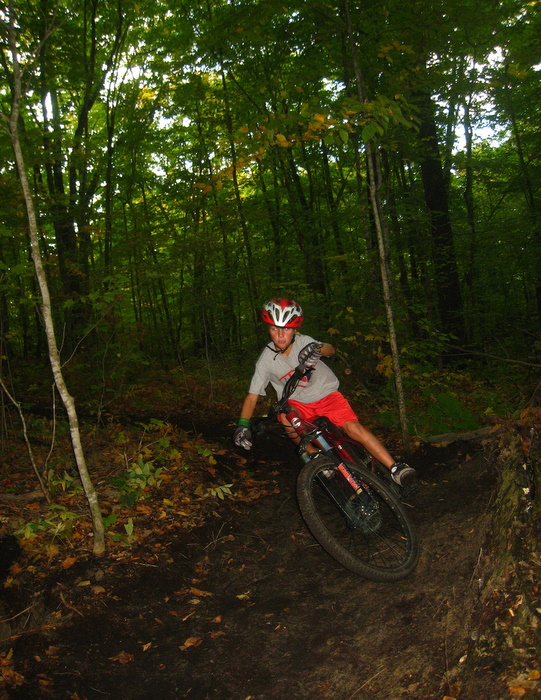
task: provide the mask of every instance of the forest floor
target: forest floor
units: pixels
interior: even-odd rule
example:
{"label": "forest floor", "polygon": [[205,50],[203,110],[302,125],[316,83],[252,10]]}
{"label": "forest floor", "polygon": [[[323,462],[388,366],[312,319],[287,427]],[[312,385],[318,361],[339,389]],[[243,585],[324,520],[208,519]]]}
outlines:
{"label": "forest floor", "polygon": [[[102,561],[83,556],[53,568],[30,585],[5,589],[3,622],[11,627],[1,646],[4,683],[0,688],[0,697],[15,700],[45,698],[80,700],[174,698],[260,700],[302,699],[357,700],[495,700],[538,696],[538,659],[528,633],[520,650],[513,647],[511,625],[520,616],[520,591],[502,582],[505,593],[482,590],[494,555],[486,545],[498,472],[485,451],[474,443],[456,442],[444,447],[423,448],[412,459],[420,474],[420,491],[410,500],[411,514],[420,534],[421,554],[417,569],[406,579],[393,585],[364,581],[340,567],[316,544],[304,525],[296,502],[295,485],[298,466],[292,447],[272,432],[261,439],[245,457],[253,484],[261,484],[260,497],[241,501],[224,498],[200,527],[170,530],[160,537],[154,535]],[[210,420],[204,428],[205,437],[227,446],[214,467],[225,482],[234,481],[239,464],[229,458],[231,425]]]}

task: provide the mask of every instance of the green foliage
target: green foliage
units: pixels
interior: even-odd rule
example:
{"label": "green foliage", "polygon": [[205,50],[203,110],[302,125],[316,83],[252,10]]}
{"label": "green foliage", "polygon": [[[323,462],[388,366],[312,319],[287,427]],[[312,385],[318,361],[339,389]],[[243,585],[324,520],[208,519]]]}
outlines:
{"label": "green foliage", "polygon": [[448,430],[455,432],[462,432],[476,429],[480,427],[477,418],[471,409],[467,408],[457,396],[449,393],[440,393],[433,395],[429,389],[425,389],[423,393],[424,397],[430,400],[426,413],[427,422],[433,434],[442,433]]}
{"label": "green foliage", "polygon": [[231,490],[232,484],[225,484],[212,487],[208,488],[208,493],[212,496],[217,497],[222,500],[224,500],[225,496],[229,496],[232,495]]}
{"label": "green foliage", "polygon": [[118,489],[121,492],[120,501],[123,505],[131,506],[140,499],[145,497],[147,490],[152,487],[159,487],[162,481],[159,475],[163,472],[163,467],[156,468],[152,462],[145,462],[140,456],[123,474],[114,478],[111,483],[113,487]]}
{"label": "green foliage", "polygon": [[[413,431],[421,438],[450,432],[457,433],[475,430],[481,427],[480,416],[466,404],[457,394],[445,392],[435,392],[433,387],[427,387],[412,399],[407,399],[407,410],[408,420]],[[398,414],[395,408],[382,410],[377,417],[377,422],[384,426],[394,429],[398,429]]]}
{"label": "green foliage", "polygon": [[80,483],[79,479],[70,474],[64,469],[62,476],[57,476],[54,469],[49,469],[47,475],[47,482],[50,493],[53,495],[59,491],[65,494],[70,493],[74,494],[82,491],[82,486]]}
{"label": "green foliage", "polygon": [[[63,329],[67,379],[80,405],[105,425],[119,396],[156,360],[168,368],[198,362],[215,382],[219,374],[233,373],[262,339],[255,308],[280,290],[302,302],[314,334],[333,328],[347,361],[385,385],[393,373],[385,334],[373,223],[367,206],[368,194],[363,142],[373,141],[382,156],[389,258],[404,363],[431,370],[451,341],[440,315],[441,289],[421,168],[426,158],[426,138],[416,130],[423,118],[419,95],[435,106],[433,125],[449,195],[453,241],[445,255],[458,272],[467,342],[478,351],[538,361],[540,260],[537,192],[541,178],[538,95],[540,86],[539,49],[534,40],[539,15],[537,3],[447,3],[445,13],[435,4],[351,5],[353,27],[362,33],[362,72],[367,99],[361,102],[344,35],[342,4],[214,3],[211,10],[189,0],[181,13],[170,13],[167,3],[86,4],[80,12],[66,5],[60,22],[34,64],[22,65],[30,83],[21,117],[38,208],[41,238],[58,329]],[[28,261],[26,223],[10,145],[0,139],[0,272],[2,351],[14,366],[46,352],[41,326],[35,316],[35,284]],[[16,36],[23,63],[42,39],[40,27],[49,26],[48,6],[15,0]],[[473,131],[486,126],[489,112],[499,142],[474,139],[471,153],[456,138],[464,133],[465,104]],[[11,74],[6,58],[0,100],[4,112],[9,113]],[[51,94],[45,102],[32,80],[38,75]],[[473,211],[465,208],[465,192],[472,193]],[[56,178],[46,177],[54,163]]]}
{"label": "green foliage", "polygon": [[108,529],[115,524],[118,519],[118,515],[115,513],[111,513],[107,515],[102,515],[102,519],[103,521],[104,527],[106,530]]}
{"label": "green foliage", "polygon": [[207,459],[210,465],[214,465],[216,464],[216,460],[213,455],[212,451],[209,447],[199,446],[198,445],[197,451],[198,449],[198,453]]}
{"label": "green foliage", "polygon": [[73,526],[80,516],[73,512],[68,510],[65,506],[58,504],[50,504],[48,507],[49,515],[45,517],[29,521],[22,527],[16,530],[15,534],[28,539],[32,539],[42,535],[49,537],[53,540],[59,537],[65,538],[69,538]]}
{"label": "green foliage", "polygon": [[115,532],[110,529],[116,524],[119,516],[115,513],[111,513],[106,516],[103,516],[103,521],[107,536],[114,542],[121,543],[128,546],[134,541],[134,525],[133,520],[130,516],[124,524],[124,529],[126,534]]}
{"label": "green foliage", "polygon": [[[404,367],[404,387],[406,395],[406,405],[410,431],[422,437],[452,432],[458,433],[475,430],[487,424],[487,417],[502,416],[509,416],[514,407],[509,398],[515,387],[514,383],[494,382],[487,368],[488,379],[467,371],[434,370],[427,364],[417,365],[409,361]],[[385,399],[385,403],[377,417],[377,422],[394,429],[398,428],[398,416],[395,406],[394,387],[389,383],[381,394]]]}
{"label": "green foliage", "polygon": [[232,496],[231,488],[234,484],[228,484],[214,485],[209,487],[205,487],[202,485],[198,486],[194,493],[201,498],[214,497],[219,499],[224,500],[226,496]]}
{"label": "green foliage", "polygon": [[133,520],[130,516],[127,521],[124,525],[125,530],[128,537],[129,538],[133,537],[134,525]]}

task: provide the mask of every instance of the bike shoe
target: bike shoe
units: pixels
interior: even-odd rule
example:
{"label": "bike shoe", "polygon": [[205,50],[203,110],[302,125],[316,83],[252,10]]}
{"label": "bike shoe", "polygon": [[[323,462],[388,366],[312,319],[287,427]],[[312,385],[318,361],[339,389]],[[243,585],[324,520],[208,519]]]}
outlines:
{"label": "bike shoe", "polygon": [[407,464],[397,462],[391,468],[391,477],[395,483],[402,487],[406,487],[412,485],[417,479],[417,474],[415,470]]}

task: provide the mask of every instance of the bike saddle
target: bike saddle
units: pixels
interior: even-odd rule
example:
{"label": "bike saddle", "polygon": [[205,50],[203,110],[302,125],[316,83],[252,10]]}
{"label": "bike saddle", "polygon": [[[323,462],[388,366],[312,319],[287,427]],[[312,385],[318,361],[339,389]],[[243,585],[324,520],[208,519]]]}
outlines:
{"label": "bike saddle", "polygon": [[325,416],[317,417],[313,422],[319,428],[336,435],[343,435],[342,431],[338,426],[333,423]]}

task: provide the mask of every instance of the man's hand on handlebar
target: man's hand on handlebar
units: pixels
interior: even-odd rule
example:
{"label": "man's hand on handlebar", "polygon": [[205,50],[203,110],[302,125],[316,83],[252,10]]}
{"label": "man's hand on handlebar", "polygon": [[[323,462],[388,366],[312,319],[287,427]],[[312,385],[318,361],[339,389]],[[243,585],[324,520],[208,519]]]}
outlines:
{"label": "man's hand on handlebar", "polygon": [[315,342],[310,343],[300,350],[298,357],[298,363],[307,369],[315,367],[315,366],[322,356],[321,350],[323,346],[322,342]]}

